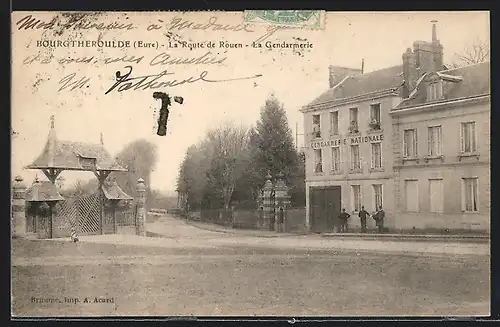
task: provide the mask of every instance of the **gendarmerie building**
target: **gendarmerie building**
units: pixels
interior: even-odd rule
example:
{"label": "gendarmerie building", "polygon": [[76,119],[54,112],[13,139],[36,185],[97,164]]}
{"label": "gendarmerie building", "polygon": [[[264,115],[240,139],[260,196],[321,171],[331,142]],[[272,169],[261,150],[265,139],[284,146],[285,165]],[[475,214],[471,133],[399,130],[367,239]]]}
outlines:
{"label": "gendarmerie building", "polygon": [[[309,104],[303,107],[306,161],[306,223],[312,232],[332,231],[336,219],[343,208],[354,217],[349,222],[350,227],[359,227],[358,213],[363,205],[368,212],[373,212],[381,205],[386,213],[385,226],[392,230],[446,226],[436,220],[448,214],[456,216],[452,220],[456,226],[461,225],[466,217],[476,217],[472,221],[486,222],[489,218],[489,143],[489,63],[448,71],[443,64],[443,48],[436,36],[436,24],[432,25],[432,42],[417,41],[402,56],[402,64],[364,74],[362,70],[330,66],[330,88]],[[453,182],[446,182],[444,173],[436,173],[445,167],[451,171],[460,167],[462,177]],[[430,204],[434,194],[442,194],[448,187],[452,188],[449,197],[439,197],[441,202]],[[426,108],[449,108],[456,105],[457,110],[448,109],[437,112]],[[368,227],[374,227],[372,219],[368,219]],[[471,104],[466,110],[463,103]]]}
{"label": "gendarmerie building", "polygon": [[392,111],[394,138],[394,154],[396,227],[424,229],[480,229],[489,231],[490,211],[490,63],[486,62],[457,69],[442,70],[442,56],[434,27],[432,43],[424,44],[430,50],[421,57],[409,48],[403,56],[405,81],[404,100]]}
{"label": "gendarmerie building", "polygon": [[[335,221],[343,208],[354,217],[349,222],[350,228],[360,224],[357,214],[363,205],[368,212],[373,212],[382,205],[386,213],[386,227],[394,226],[394,186],[392,165],[393,161],[391,109],[401,102],[400,88],[403,82],[402,65],[366,73],[357,69],[329,66],[330,88],[309,104],[301,109],[304,116],[304,130],[306,161],[306,224],[312,232],[331,232],[334,228]],[[369,228],[374,222],[368,219]]]}

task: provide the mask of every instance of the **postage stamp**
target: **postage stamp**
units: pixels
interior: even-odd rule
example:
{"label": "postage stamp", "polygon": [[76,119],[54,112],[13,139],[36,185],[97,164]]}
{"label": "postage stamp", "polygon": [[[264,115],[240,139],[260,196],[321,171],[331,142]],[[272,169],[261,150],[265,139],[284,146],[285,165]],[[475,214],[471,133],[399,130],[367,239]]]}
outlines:
{"label": "postage stamp", "polygon": [[307,27],[315,29],[324,29],[324,12],[320,10],[247,10],[245,13],[245,23],[263,23],[303,27]]}

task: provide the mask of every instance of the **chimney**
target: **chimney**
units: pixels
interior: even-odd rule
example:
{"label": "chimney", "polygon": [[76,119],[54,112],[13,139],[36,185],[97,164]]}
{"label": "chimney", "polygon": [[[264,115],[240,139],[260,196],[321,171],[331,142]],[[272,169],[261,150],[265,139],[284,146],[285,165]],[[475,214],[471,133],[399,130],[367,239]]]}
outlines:
{"label": "chimney", "polygon": [[438,38],[437,37],[437,28],[436,26],[438,21],[433,19],[432,24],[432,41],[434,65],[434,71],[440,71],[444,69],[443,54],[443,47],[440,43]]}
{"label": "chimney", "polygon": [[407,48],[406,52],[402,55],[403,63],[403,72],[404,84],[401,90],[402,94],[400,95],[404,98],[407,98],[414,89],[417,81],[419,77],[417,70],[416,56],[414,52],[412,52],[411,48]]}
{"label": "chimney", "polygon": [[101,131],[100,136],[100,144],[103,145],[104,144],[103,141],[103,134]]}
{"label": "chimney", "polygon": [[433,43],[438,42],[437,37],[436,26],[437,20],[433,20],[431,21],[432,23],[432,41]]}
{"label": "chimney", "polygon": [[350,77],[358,75],[362,73],[362,69],[356,69],[344,67],[330,65],[329,68],[329,87],[332,88],[342,81],[345,77]]}
{"label": "chimney", "polygon": [[364,58],[362,59],[361,68],[361,74],[365,73],[364,72]]}
{"label": "chimney", "polygon": [[416,64],[418,69],[419,77],[425,73],[431,72],[435,72],[443,70],[443,47],[440,43],[437,37],[436,25],[437,21],[433,20],[432,23],[432,42],[420,41],[416,41],[413,43],[414,51],[416,58]]}

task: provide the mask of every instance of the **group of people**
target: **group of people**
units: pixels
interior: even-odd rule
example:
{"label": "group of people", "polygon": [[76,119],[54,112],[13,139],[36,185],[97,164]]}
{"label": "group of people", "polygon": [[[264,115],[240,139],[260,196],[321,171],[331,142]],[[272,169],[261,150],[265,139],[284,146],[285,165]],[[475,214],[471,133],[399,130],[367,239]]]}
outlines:
{"label": "group of people", "polygon": [[[381,205],[375,213],[371,214],[367,212],[363,205],[357,216],[360,218],[362,233],[367,233],[367,218],[370,217],[375,220],[376,225],[379,233],[383,233],[384,225],[385,213]],[[350,217],[349,212],[348,214],[344,208],[339,216],[340,224],[339,228],[339,232],[348,232],[348,221]]]}

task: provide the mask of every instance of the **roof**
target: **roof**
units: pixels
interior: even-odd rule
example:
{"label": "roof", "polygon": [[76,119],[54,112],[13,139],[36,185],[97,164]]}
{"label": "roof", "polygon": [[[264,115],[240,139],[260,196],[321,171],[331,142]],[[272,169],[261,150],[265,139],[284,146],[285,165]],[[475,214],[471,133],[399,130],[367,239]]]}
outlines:
{"label": "roof", "polygon": [[[439,72],[436,74],[442,79],[451,82],[443,90],[443,95],[444,99],[437,102],[444,102],[483,95],[490,94],[490,61],[485,62],[468,66]],[[434,73],[428,73],[418,82],[416,91],[412,92],[412,96],[399,104],[394,110],[410,107],[426,103],[425,95],[419,94],[418,85],[425,81],[426,77],[430,76]]]}
{"label": "roof", "polygon": [[91,158],[96,160],[96,170],[121,171],[128,171],[119,165],[105,149],[102,144],[92,144],[79,142],[65,141],[61,141],[57,139],[53,126],[49,133],[45,147],[40,155],[29,165],[25,168],[32,169],[41,169],[56,168],[68,170],[83,170],[88,171],[89,169],[81,165],[79,158]]}
{"label": "roof", "polygon": [[133,198],[125,193],[119,186],[115,180],[111,181],[105,181],[102,186],[102,189],[107,200],[132,200]]}
{"label": "roof", "polygon": [[326,91],[306,106],[312,106],[340,99],[350,98],[380,91],[399,88],[403,84],[402,65],[398,65],[383,69],[348,77],[336,86]]}
{"label": "roof", "polygon": [[33,184],[27,191],[25,200],[29,202],[57,201],[65,200],[58,192],[56,186],[49,181],[40,181],[36,180]]}

